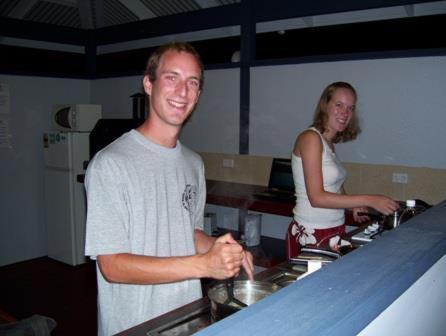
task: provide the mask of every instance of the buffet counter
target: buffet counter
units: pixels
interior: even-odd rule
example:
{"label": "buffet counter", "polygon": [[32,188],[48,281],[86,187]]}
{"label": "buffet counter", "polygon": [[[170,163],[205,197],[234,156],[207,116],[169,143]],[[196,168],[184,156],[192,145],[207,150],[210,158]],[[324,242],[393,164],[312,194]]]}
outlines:
{"label": "buffet counter", "polygon": [[[446,269],[446,200],[439,204],[408,221],[394,230],[384,232],[379,238],[353,251],[340,259],[254,304],[198,332],[196,336],[219,335],[286,335],[290,333],[301,335],[341,335],[374,334],[367,329],[373,327],[381,334],[404,335],[446,335],[446,321],[443,316],[446,305],[446,279],[441,275]],[[409,313],[416,308],[416,314]]]}
{"label": "buffet counter", "polygon": [[[446,227],[442,220],[446,215],[446,201],[406,222],[394,230],[383,232],[370,242],[354,246],[354,250],[331,262],[323,264],[322,268],[312,273],[303,274],[308,270],[305,265],[298,264],[293,260],[272,264],[265,270],[255,275],[255,280],[276,284],[282,287],[279,291],[240,311],[219,321],[213,321],[210,313],[211,305],[207,297],[198,300],[127,330],[119,335],[236,335],[240,334],[279,335],[287,334],[291,328],[294,333],[301,335],[328,335],[333,334],[352,335],[397,334],[394,329],[394,318],[404,318],[407,313],[407,297],[421,304],[417,307],[427,312],[436,311],[440,312],[446,309],[446,281],[442,275],[446,270]],[[418,297],[420,290],[415,294],[411,294],[419,283],[427,280],[427,286],[436,290],[434,303],[431,299],[433,295],[423,295],[424,301]],[[442,335],[446,329],[446,323],[439,316],[428,314],[436,321],[426,324],[440,330]],[[424,325],[426,315],[418,312],[413,323]],[[205,279],[204,293],[216,283],[211,280],[207,284]],[[367,227],[367,223],[348,234],[351,236]],[[390,316],[390,322],[382,322],[382,316]],[[397,304],[400,297],[406,297],[402,304]],[[373,326],[373,330],[367,334],[369,324]],[[432,276],[438,285],[432,287]],[[404,330],[400,335],[411,334]],[[393,312],[386,315],[387,310]],[[415,330],[411,324],[409,329]],[[397,316],[402,311],[403,316]]]}
{"label": "buffet counter", "polygon": [[[208,297],[203,298],[186,305],[148,321],[117,334],[116,336],[165,336],[169,335],[182,336],[186,336],[191,335],[215,323],[211,313],[211,303]],[[293,270],[294,265],[287,262],[283,262],[264,271],[260,272],[255,275],[255,280],[276,285],[280,287],[285,287],[290,282],[295,281],[298,276],[302,275],[305,271],[301,269]],[[242,275],[235,280],[246,280],[245,275]],[[214,280],[214,284],[219,283]]]}
{"label": "buffet counter", "polygon": [[[393,230],[383,232],[378,238],[358,247],[346,255],[299,280],[295,281],[269,296],[217,322],[209,320],[210,303],[206,297],[197,301],[125,331],[119,335],[190,335],[186,329],[192,326],[194,335],[204,336],[211,335],[286,335],[290,333],[301,335],[420,335],[446,335],[446,321],[441,313],[446,309],[446,280],[444,276],[446,269],[446,200],[410,220]],[[290,275],[295,269],[287,262],[283,262],[255,275],[257,280],[266,281],[281,278],[273,275],[281,274]]]}

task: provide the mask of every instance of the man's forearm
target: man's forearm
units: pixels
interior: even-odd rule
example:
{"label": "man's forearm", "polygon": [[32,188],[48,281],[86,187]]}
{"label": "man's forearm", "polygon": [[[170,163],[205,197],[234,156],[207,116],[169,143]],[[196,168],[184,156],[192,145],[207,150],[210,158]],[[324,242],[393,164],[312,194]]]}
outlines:
{"label": "man's forearm", "polygon": [[197,253],[202,254],[208,252],[212,246],[215,242],[216,238],[206,235],[202,230],[196,229],[195,229],[194,233],[194,237],[195,245]]}
{"label": "man's forearm", "polygon": [[97,256],[97,259],[101,273],[108,282],[116,283],[139,284],[157,284],[175,282],[190,279],[204,277],[206,269],[197,259],[201,259],[199,255],[176,257],[155,257],[122,253],[124,254],[104,255]]}

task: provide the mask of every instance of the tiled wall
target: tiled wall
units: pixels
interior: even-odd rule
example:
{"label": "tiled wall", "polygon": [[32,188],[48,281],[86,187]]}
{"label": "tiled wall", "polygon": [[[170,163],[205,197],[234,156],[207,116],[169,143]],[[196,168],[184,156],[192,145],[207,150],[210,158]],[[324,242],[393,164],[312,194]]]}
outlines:
{"label": "tiled wall", "polygon": [[[383,194],[398,200],[415,199],[421,199],[431,204],[438,203],[446,198],[446,169],[436,169],[420,167],[413,167],[363,164],[349,163],[344,163],[348,173],[348,177],[344,187],[348,193],[355,194],[361,193],[366,194]],[[407,174],[408,179],[407,183],[396,183],[392,182],[392,177],[394,173]]]}
{"label": "tiled wall", "polygon": [[[272,157],[261,156],[239,155],[212,153],[207,153],[201,152],[200,154],[204,161],[207,179],[229,182],[266,186],[268,183],[272,161]],[[233,163],[233,167],[224,167],[224,161],[227,165]]]}
{"label": "tiled wall", "polygon": [[[367,164],[349,163],[343,163],[349,173],[345,185],[346,191],[351,194],[383,194],[398,200],[403,200],[415,198],[421,199],[431,204],[435,204],[446,199],[446,169],[440,169]],[[272,158],[265,156],[235,155],[203,152],[201,154],[206,168],[206,175],[208,179],[266,186],[268,181]],[[407,174],[407,184],[392,182],[393,173]],[[233,164],[233,168],[223,166],[224,159],[227,166]]]}

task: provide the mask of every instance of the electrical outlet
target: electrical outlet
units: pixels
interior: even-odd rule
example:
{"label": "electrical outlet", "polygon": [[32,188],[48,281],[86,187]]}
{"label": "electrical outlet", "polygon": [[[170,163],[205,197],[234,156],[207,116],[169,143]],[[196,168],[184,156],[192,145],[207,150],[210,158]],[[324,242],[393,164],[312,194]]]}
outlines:
{"label": "electrical outlet", "polygon": [[392,182],[395,183],[407,184],[408,182],[408,174],[406,173],[393,173],[392,176]]}
{"label": "electrical outlet", "polygon": [[222,162],[223,167],[230,168],[234,168],[234,160],[232,159],[223,159],[223,164]]}

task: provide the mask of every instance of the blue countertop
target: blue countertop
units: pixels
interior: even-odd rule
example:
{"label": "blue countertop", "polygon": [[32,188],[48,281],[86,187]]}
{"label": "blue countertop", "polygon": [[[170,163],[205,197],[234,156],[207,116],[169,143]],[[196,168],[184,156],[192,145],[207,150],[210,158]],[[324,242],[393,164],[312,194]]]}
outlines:
{"label": "blue countertop", "polygon": [[443,256],[446,252],[446,200],[415,217],[392,231],[387,231],[379,238],[355,250],[337,261],[302,279],[272,295],[200,331],[197,336],[214,335],[285,335],[290,333],[298,335],[356,335],[390,305]]}

